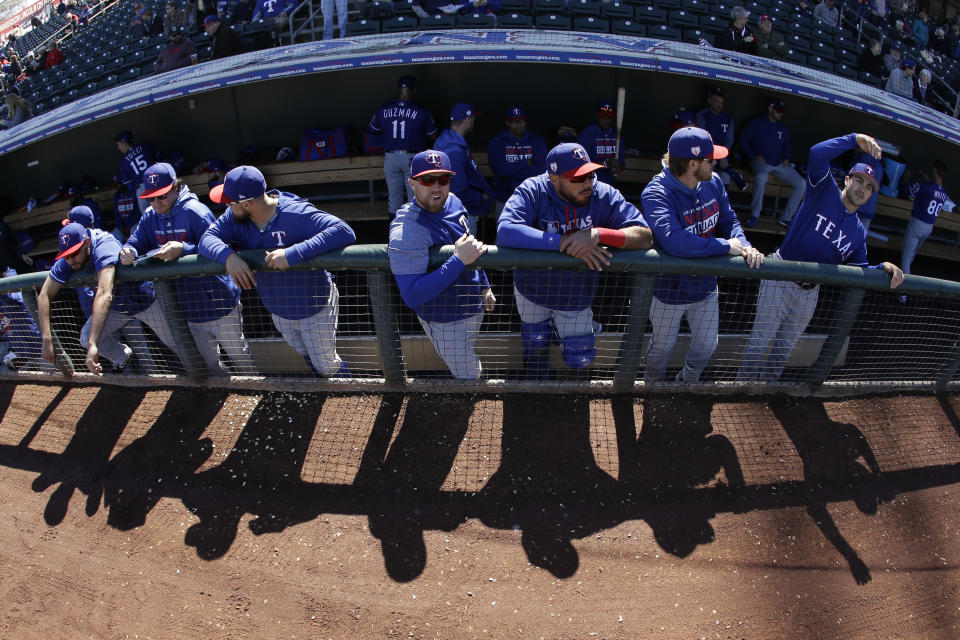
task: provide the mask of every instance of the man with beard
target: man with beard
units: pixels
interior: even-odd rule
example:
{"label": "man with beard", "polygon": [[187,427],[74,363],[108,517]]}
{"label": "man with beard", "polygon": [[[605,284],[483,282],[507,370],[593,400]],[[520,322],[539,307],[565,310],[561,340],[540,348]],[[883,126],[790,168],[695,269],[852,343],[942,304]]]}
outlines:
{"label": "man with beard", "polygon": [[507,201],[499,217],[498,246],[563,252],[586,262],[591,272],[515,269],[514,286],[518,309],[522,321],[521,336],[528,375],[536,380],[549,377],[549,347],[555,333],[559,339],[564,362],[573,369],[587,368],[597,355],[594,340],[601,326],[594,322],[591,305],[597,289],[600,271],[612,255],[608,248],[645,249],[652,247],[652,235],[640,211],[625,199],[617,189],[597,179],[597,172],[604,166],[593,162],[581,144],[563,143],[553,148],[546,156],[547,172],[524,180]]}
{"label": "man with beard", "polygon": [[[404,301],[415,312],[429,339],[456,379],[477,380],[481,372],[481,365],[475,349],[475,341],[485,312],[493,311],[496,301],[484,271],[466,269],[487,251],[487,247],[470,234],[467,224],[467,211],[457,196],[451,193],[451,179],[454,173],[449,157],[443,151],[427,150],[419,153],[412,159],[408,183],[414,194],[414,199],[400,208],[391,224],[388,249],[391,267]],[[454,244],[454,253],[436,270],[428,271],[430,246]]]}
{"label": "man with beard", "polygon": [[[881,148],[871,136],[853,133],[819,143],[810,149],[806,196],[779,250],[770,256],[771,260],[790,260],[828,264],[844,264],[885,270],[891,274],[891,289],[903,282],[903,271],[890,262],[868,267],[865,229],[855,213],[879,187],[874,170],[867,163],[858,163],[849,170],[842,192],[831,177],[830,161],[844,152],[858,148],[877,159],[881,158]],[[819,284],[763,280],[760,285],[755,319],[749,340],[742,355],[737,381],[778,381],[795,345],[813,315],[817,303]]]}
{"label": "man with beard", "polygon": [[[339,293],[328,271],[320,269],[278,273],[324,253],[353,243],[356,235],[346,223],[332,215],[318,210],[308,202],[290,193],[267,189],[264,175],[255,167],[243,165],[228,171],[223,184],[211,189],[209,196],[213,202],[229,204],[230,214],[223,214],[200,238],[199,254],[224,265],[227,272],[243,290],[256,288],[276,327],[287,341],[319,375],[328,376],[336,375],[344,365],[336,350]],[[247,263],[231,247],[239,249],[265,249],[267,266],[275,270],[254,274]]]}

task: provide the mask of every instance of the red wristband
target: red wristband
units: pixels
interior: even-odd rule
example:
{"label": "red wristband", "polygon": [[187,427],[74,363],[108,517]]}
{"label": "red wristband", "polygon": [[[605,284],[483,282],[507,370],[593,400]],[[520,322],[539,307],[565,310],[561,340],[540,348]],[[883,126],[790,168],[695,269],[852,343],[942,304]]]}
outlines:
{"label": "red wristband", "polygon": [[598,228],[599,238],[599,242],[608,246],[620,248],[624,246],[626,242],[625,231],[618,229]]}

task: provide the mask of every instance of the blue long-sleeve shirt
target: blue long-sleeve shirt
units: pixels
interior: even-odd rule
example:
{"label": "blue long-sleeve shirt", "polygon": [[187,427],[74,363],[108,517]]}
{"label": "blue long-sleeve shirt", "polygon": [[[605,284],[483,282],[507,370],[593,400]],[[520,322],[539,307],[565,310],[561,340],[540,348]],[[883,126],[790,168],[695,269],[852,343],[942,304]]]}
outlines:
{"label": "blue long-sleeve shirt", "polygon": [[697,126],[709,132],[714,143],[724,146],[730,149],[734,143],[734,125],[732,117],[726,112],[722,111],[718,114],[714,113],[709,107],[705,107],[695,113],[695,119]]}
{"label": "blue long-sleeve shirt", "polygon": [[914,202],[912,217],[928,224],[935,224],[937,217],[950,199],[942,186],[932,181],[927,181],[911,184],[908,191]]}
{"label": "blue long-sleeve shirt", "polygon": [[740,144],[749,159],[753,160],[757,155],[762,156],[767,164],[773,166],[781,164],[783,160],[789,160],[791,152],[790,137],[789,131],[784,123],[771,121],[768,115],[763,115],[755,118],[748,123],[740,137]]}
{"label": "blue long-sleeve shirt", "polygon": [[251,21],[256,21],[262,19],[280,16],[283,12],[289,14],[297,5],[297,0],[258,0],[254,8]]}
{"label": "blue long-sleeve shirt", "polygon": [[[721,180],[715,173],[709,181],[699,182],[696,188],[690,188],[679,180],[665,167],[644,189],[641,201],[642,209],[653,233],[655,249],[668,254],[688,258],[701,258],[729,254],[729,239],[736,238],[745,246],[750,246],[744,235]],[[688,304],[703,300],[717,289],[717,277],[664,274],[657,277],[653,294],[666,304]]]}
{"label": "blue long-sleeve shirt", "polygon": [[481,311],[482,297],[490,285],[483,270],[468,270],[460,259],[453,254],[437,269],[428,273],[430,246],[453,244],[466,232],[466,210],[456,196],[450,193],[441,212],[431,213],[423,210],[415,200],[400,207],[390,226],[388,250],[391,268],[399,287],[402,299],[422,319],[429,322],[451,322],[475,315]]}
{"label": "blue long-sleeve shirt", "polygon": [[[142,255],[171,241],[182,242],[183,255],[197,254],[197,243],[215,219],[210,210],[197,199],[187,186],[183,185],[170,212],[164,215],[158,214],[152,206],[148,208],[124,245],[133,250],[136,255]],[[220,319],[233,310],[239,302],[240,290],[229,275],[182,278],[176,280],[177,296],[185,318],[189,322],[201,323]]]}
{"label": "blue long-sleeve shirt", "polygon": [[[616,144],[617,132],[616,127],[612,126],[607,129],[602,129],[595,121],[583,129],[578,138],[578,143],[585,148],[591,161],[602,164],[607,160],[615,158],[623,163],[625,156],[624,147],[622,143],[618,153]],[[614,183],[614,177],[611,171],[605,168],[597,170],[597,176],[600,181],[609,184]]]}
{"label": "blue long-sleeve shirt", "polygon": [[493,192],[485,177],[481,174],[476,163],[464,138],[449,127],[441,133],[435,143],[435,149],[446,152],[450,160],[452,169],[456,172],[451,181],[451,192],[456,195],[467,210],[470,216],[479,216],[488,213],[492,200]]}
{"label": "blue long-sleeve shirt", "polygon": [[855,133],[818,143],[811,148],[808,164],[808,183],[804,198],[789,228],[779,253],[783,259],[828,264],[848,264],[852,266],[868,267],[866,243],[866,232],[856,214],[849,212],[844,203],[840,189],[831,176],[830,161],[842,153],[858,147]]}
{"label": "blue long-sleeve shirt", "polygon": [[[267,193],[279,199],[274,217],[261,229],[251,222],[237,222],[231,213],[223,214],[201,237],[198,250],[200,255],[224,264],[235,249],[263,249],[268,252],[280,248],[285,248],[284,254],[289,265],[294,266],[310,260],[323,253],[352,244],[355,240],[355,233],[345,222],[334,216],[316,209],[308,202],[290,193],[273,190]],[[312,316],[321,311],[329,300],[331,276],[325,269],[303,271],[263,271],[256,274],[257,289],[265,307],[273,314],[287,319],[296,320]]]}
{"label": "blue long-sleeve shirt", "polygon": [[515,138],[508,129],[489,141],[488,148],[488,161],[495,176],[494,190],[496,198],[499,202],[506,202],[516,187],[526,179],[542,173],[546,170],[546,157],[547,151],[544,139],[529,132],[520,138]]}
{"label": "blue long-sleeve shirt", "polygon": [[[497,239],[498,246],[558,251],[563,235],[591,228],[622,229],[635,226],[647,226],[643,216],[635,206],[625,200],[618,190],[605,183],[596,180],[590,200],[585,206],[577,207],[561,198],[550,181],[548,173],[524,180],[507,201],[499,217]],[[596,272],[550,271],[536,271],[516,269],[514,273],[514,283],[524,297],[541,306],[556,310],[581,310],[591,305],[600,275]]]}

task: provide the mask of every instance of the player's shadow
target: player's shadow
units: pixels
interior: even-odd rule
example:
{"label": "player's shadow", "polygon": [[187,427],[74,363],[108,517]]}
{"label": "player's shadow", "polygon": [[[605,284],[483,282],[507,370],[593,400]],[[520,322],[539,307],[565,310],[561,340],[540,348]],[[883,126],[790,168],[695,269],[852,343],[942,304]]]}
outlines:
{"label": "player's shadow", "polygon": [[108,524],[123,531],[143,525],[149,512],[163,496],[180,489],[190,482],[192,474],[213,454],[212,440],[200,436],[222,408],[228,393],[214,389],[179,389],[172,392],[161,413],[146,433],[116,454],[110,462],[104,484],[104,504],[109,509]]}
{"label": "player's shadow", "polygon": [[872,449],[863,434],[852,424],[836,422],[828,416],[822,400],[811,398],[800,399],[784,397],[771,402],[770,407],[794,445],[803,465],[804,479],[802,500],[806,505],[807,511],[822,533],[844,557],[856,582],[863,585],[871,580],[870,570],[843,535],[829,513],[826,503],[838,499],[852,499],[861,512],[872,515],[877,512],[879,502],[893,500],[892,488],[883,475]]}
{"label": "player's shadow", "polygon": [[368,514],[371,534],[380,540],[386,569],[391,578],[402,583],[413,580],[422,573],[427,560],[424,530],[453,530],[465,519],[464,504],[441,494],[440,490],[451,469],[466,432],[475,403],[468,397],[452,402],[449,397],[416,393],[408,397],[405,415],[391,444],[396,417],[402,402],[402,396],[389,395],[384,398],[361,462],[354,484]]}
{"label": "player's shadow", "polygon": [[[184,504],[200,520],[187,529],[185,543],[196,548],[199,557],[210,560],[218,558],[228,551],[236,537],[239,524],[244,512],[258,516],[248,524],[252,532],[258,534],[281,530],[295,523],[309,521],[324,510],[322,502],[300,479],[301,470],[327,394],[302,394],[266,393],[250,413],[242,432],[228,455],[216,466],[186,478],[181,497]],[[200,449],[197,459],[204,455]]]}
{"label": "player's shadow", "polygon": [[86,514],[91,517],[98,510],[103,492],[103,485],[111,453],[128,422],[139,407],[146,392],[133,389],[107,386],[100,388],[78,421],[73,436],[62,453],[53,461],[45,464],[40,474],[32,483],[33,491],[43,492],[54,484],[60,483],[50,497],[44,512],[45,522],[51,526],[59,524],[65,516],[71,499],[76,489],[87,495]]}
{"label": "player's shadow", "polygon": [[[710,521],[718,512],[730,506],[724,498],[744,487],[744,478],[735,447],[725,435],[714,433],[711,418],[713,403],[706,398],[698,398],[693,403],[676,396],[655,395],[643,399],[642,423],[637,434],[633,397],[618,397],[613,400],[613,413],[618,441],[621,484],[629,500],[641,506],[639,512],[649,525],[657,542],[667,553],[686,558],[698,545],[712,543],[716,537]],[[706,487],[728,489],[718,492]],[[723,479],[717,477],[722,471]]]}
{"label": "player's shadow", "polygon": [[[549,396],[506,395],[503,400],[502,446],[500,466],[483,489],[478,507],[480,519],[488,526],[521,531],[521,543],[531,563],[547,570],[557,577],[566,578],[575,574],[579,566],[579,556],[571,541],[620,523],[617,482],[598,466],[591,447],[589,399],[576,394]],[[543,416],[563,416],[562,420],[545,420]]]}

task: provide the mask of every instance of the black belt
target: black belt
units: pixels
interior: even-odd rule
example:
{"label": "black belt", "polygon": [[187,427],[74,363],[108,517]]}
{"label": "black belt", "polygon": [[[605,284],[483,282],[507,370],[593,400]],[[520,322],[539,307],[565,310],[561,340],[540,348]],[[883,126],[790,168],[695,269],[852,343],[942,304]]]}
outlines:
{"label": "black belt", "polygon": [[810,290],[815,288],[819,285],[817,283],[813,283],[799,282],[800,283],[796,283],[801,289],[806,290]]}

